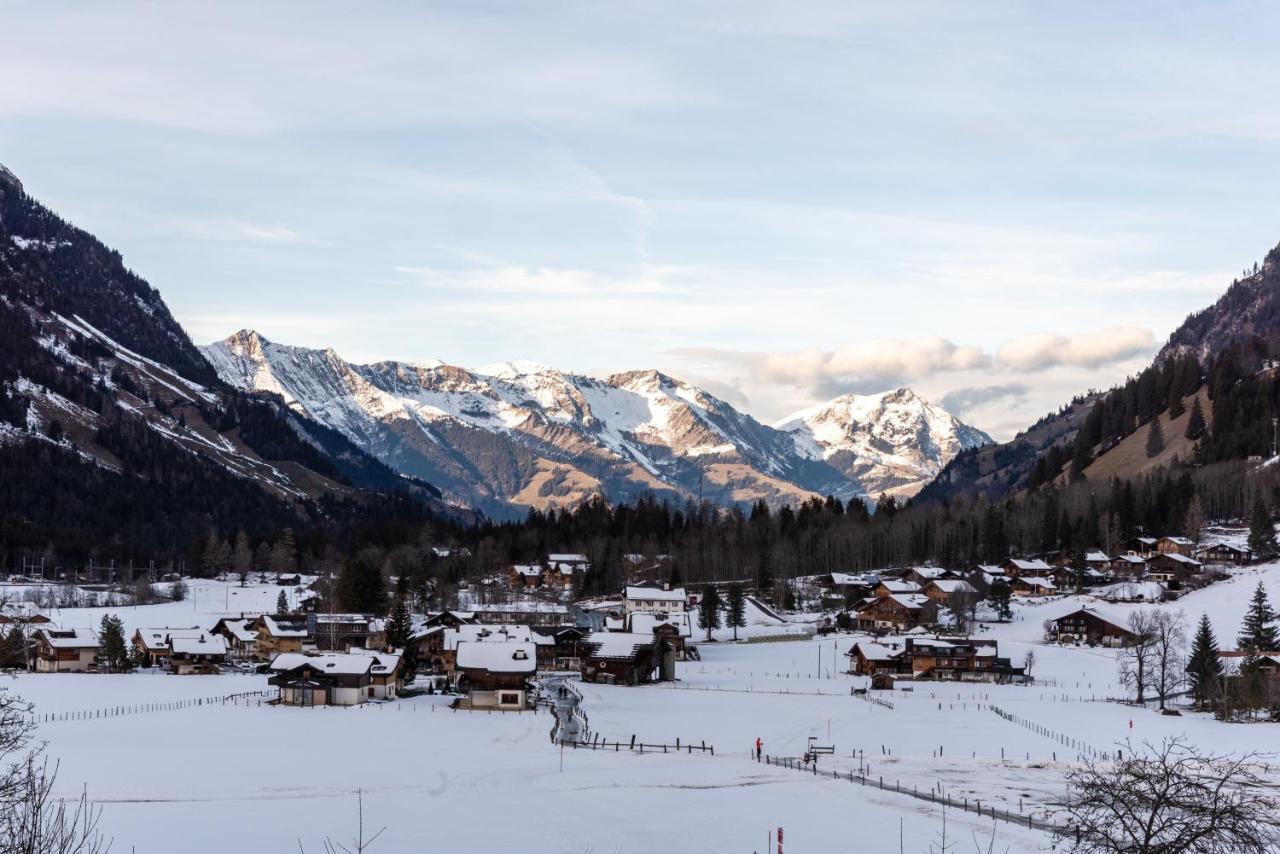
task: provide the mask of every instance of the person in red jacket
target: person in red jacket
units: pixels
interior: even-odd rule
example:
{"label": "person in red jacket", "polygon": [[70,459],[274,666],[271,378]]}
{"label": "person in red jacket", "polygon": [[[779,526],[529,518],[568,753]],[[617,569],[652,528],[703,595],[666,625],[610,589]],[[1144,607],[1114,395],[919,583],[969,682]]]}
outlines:
{"label": "person in red jacket", "polygon": [[762,740],[759,738],[757,738],[755,744],[755,751],[756,755],[755,758],[759,761],[762,756]]}

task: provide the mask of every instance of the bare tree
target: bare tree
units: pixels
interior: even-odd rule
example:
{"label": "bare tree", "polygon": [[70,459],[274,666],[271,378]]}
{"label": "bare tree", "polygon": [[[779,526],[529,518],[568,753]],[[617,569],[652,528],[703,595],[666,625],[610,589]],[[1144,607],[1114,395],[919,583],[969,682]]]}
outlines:
{"label": "bare tree", "polygon": [[1129,645],[1122,649],[1118,660],[1119,672],[1122,683],[1134,691],[1137,704],[1145,704],[1146,691],[1151,679],[1151,672],[1155,655],[1155,640],[1154,625],[1156,612],[1152,610],[1136,610],[1130,614],[1127,622],[1128,628],[1133,637]]}
{"label": "bare tree", "polygon": [[29,718],[30,705],[0,688],[0,854],[105,854],[111,845],[97,829],[100,810],[89,802],[85,793],[71,803],[53,795],[57,772],[56,766],[51,769],[40,755],[40,749],[29,746],[34,727]]}
{"label": "bare tree", "polygon": [[1153,642],[1153,685],[1161,710],[1165,710],[1168,697],[1186,682],[1186,651],[1187,641],[1184,614],[1180,612],[1158,611],[1152,616],[1151,631]]}
{"label": "bare tree", "polygon": [[1085,854],[1273,854],[1280,849],[1280,819],[1275,801],[1263,794],[1265,785],[1252,769],[1259,759],[1255,754],[1235,757],[1197,755],[1181,737],[1155,744],[1145,743],[1138,749],[1127,743],[1121,761],[1087,760],[1084,767],[1068,774],[1068,793],[1064,806],[1071,821],[1057,833],[1058,841],[1068,844],[1068,850]]}

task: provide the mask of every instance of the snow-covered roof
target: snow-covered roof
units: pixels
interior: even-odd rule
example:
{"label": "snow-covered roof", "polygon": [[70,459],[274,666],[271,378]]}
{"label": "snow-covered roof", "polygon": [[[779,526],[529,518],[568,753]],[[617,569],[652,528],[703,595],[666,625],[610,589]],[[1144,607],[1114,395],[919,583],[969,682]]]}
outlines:
{"label": "snow-covered roof", "polygon": [[91,629],[85,628],[53,629],[45,627],[37,630],[36,636],[42,638],[50,647],[63,649],[94,648],[99,646],[97,635]]}
{"label": "snow-covered roof", "polygon": [[879,583],[890,593],[904,594],[913,593],[920,591],[921,587],[918,583],[910,581],[894,580],[884,580]]}
{"label": "snow-covered roof", "polygon": [[547,559],[549,563],[587,563],[588,559],[585,554],[567,553],[556,553],[547,555]]}
{"label": "snow-covered roof", "polygon": [[1031,587],[1036,587],[1047,590],[1057,590],[1056,586],[1053,581],[1047,578],[1024,577],[1017,579],[1017,583],[1024,584]]}
{"label": "snow-covered roof", "polygon": [[248,618],[241,618],[239,619],[223,619],[220,624],[238,641],[245,643],[252,642],[257,639],[257,633],[250,628],[252,620]]}
{"label": "snow-covered roof", "polygon": [[1193,541],[1188,538],[1180,536],[1166,536],[1161,538],[1161,541],[1172,543],[1179,546],[1186,547],[1194,545]]}
{"label": "snow-covered roof", "polygon": [[1057,618],[1053,619],[1052,622],[1058,622],[1079,614],[1085,614],[1095,618],[1127,633],[1130,632],[1127,626],[1118,619],[1107,615],[1095,608],[1089,607],[1083,607]]}
{"label": "snow-covered roof", "polygon": [[1084,557],[1085,561],[1089,563],[1109,562],[1108,556],[1103,552],[1094,550],[1087,552]]}
{"label": "snow-covered roof", "polygon": [[964,593],[975,592],[973,587],[967,581],[959,579],[936,579],[929,582],[928,587],[932,587],[939,590],[944,593],[950,594],[959,592]]}
{"label": "snow-covered roof", "polygon": [[922,578],[931,580],[938,579],[947,574],[947,570],[941,567],[927,566],[917,567],[912,568],[911,572]]}
{"label": "snow-covered roof", "polygon": [[227,651],[226,638],[221,635],[216,635],[206,633],[193,637],[189,636],[171,637],[171,652],[176,655],[225,655]]}
{"label": "snow-covered roof", "polygon": [[634,633],[651,635],[656,627],[660,625],[669,625],[674,626],[682,637],[692,637],[692,628],[688,614],[684,613],[674,614],[650,613],[633,613],[627,616],[629,630]]}
{"label": "snow-covered roof", "polygon": [[281,672],[292,670],[305,665],[309,666],[318,672],[341,675],[358,675],[371,672],[375,660],[370,656],[357,654],[341,653],[308,654],[304,653],[280,653],[273,658],[269,666],[272,671]]}
{"label": "snow-covered roof", "polygon": [[[270,615],[262,615],[261,620],[263,626],[271,636],[279,638],[304,638],[308,635],[305,626],[300,628],[290,628],[274,617]],[[288,625],[295,625],[295,621],[289,621]]]}
{"label": "snow-covered roof", "polygon": [[985,565],[979,564],[977,569],[987,575],[1002,575],[1004,571],[1002,566],[996,565]]}
{"label": "snow-covered roof", "polygon": [[518,642],[533,642],[533,636],[530,627],[526,625],[501,625],[465,624],[453,629],[447,629],[444,635],[444,649],[455,650],[464,642],[490,642],[495,643]]}
{"label": "snow-covered roof", "polygon": [[350,654],[370,657],[374,659],[374,664],[371,671],[373,675],[386,675],[394,672],[399,668],[402,656],[398,653],[388,653],[383,651],[352,648]]}
{"label": "snow-covered roof", "polygon": [[537,577],[541,575],[543,571],[541,565],[527,564],[515,564],[512,568],[515,573],[522,576],[531,577]]}
{"label": "snow-covered roof", "polygon": [[179,638],[190,637],[199,637],[206,634],[205,630],[197,627],[176,627],[138,628],[135,632],[135,639],[140,640],[144,648],[149,651],[164,651],[170,648],[170,642]]}
{"label": "snow-covered roof", "polygon": [[1167,552],[1162,554],[1152,556],[1148,561],[1154,561],[1158,559],[1167,559],[1190,566],[1201,566],[1200,562],[1188,556],[1172,552]]}
{"label": "snow-covered roof", "polygon": [[1010,563],[1020,571],[1024,572],[1033,571],[1051,571],[1051,566],[1041,559],[1025,559],[1011,558]]}
{"label": "snow-covered roof", "polygon": [[1217,542],[1219,543],[1207,544],[1196,549],[1196,554],[1203,554],[1216,549],[1224,549],[1241,554],[1247,554],[1251,551],[1246,547],[1227,542]]}
{"label": "snow-covered roof", "polygon": [[907,608],[913,610],[917,610],[932,602],[928,597],[921,594],[909,593],[892,593],[882,598],[890,599]]}
{"label": "snow-covered roof", "polygon": [[668,589],[627,586],[624,592],[624,598],[631,601],[646,601],[676,603],[684,603],[687,599],[684,587],[679,587]]}
{"label": "snow-covered roof", "polygon": [[1130,552],[1125,554],[1116,556],[1113,560],[1120,561],[1135,565],[1141,564],[1145,564],[1145,559],[1134,553]]}
{"label": "snow-covered roof", "polygon": [[859,642],[854,645],[853,652],[870,661],[890,661],[902,655],[902,651],[893,649],[887,646],[873,642]]}
{"label": "snow-covered roof", "polygon": [[654,644],[654,638],[652,634],[647,635],[635,632],[594,632],[582,639],[584,644],[589,644],[594,651],[591,655],[598,658],[631,659],[639,648]]}
{"label": "snow-covered roof", "polygon": [[461,669],[472,669],[485,670],[492,673],[533,673],[536,669],[536,648],[533,642],[484,642],[468,641],[458,645],[456,666]]}
{"label": "snow-covered roof", "polygon": [[866,576],[839,572],[832,572],[830,575],[832,584],[839,586],[864,586],[870,583]]}
{"label": "snow-covered roof", "polygon": [[520,601],[482,604],[478,603],[474,606],[476,610],[471,614],[482,613],[549,613],[568,614],[568,609],[565,605],[537,600],[522,600]]}

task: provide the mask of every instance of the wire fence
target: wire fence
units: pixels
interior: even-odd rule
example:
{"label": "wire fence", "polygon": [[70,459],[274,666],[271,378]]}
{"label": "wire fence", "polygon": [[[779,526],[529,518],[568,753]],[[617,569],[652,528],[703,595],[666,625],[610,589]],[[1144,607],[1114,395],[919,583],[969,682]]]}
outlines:
{"label": "wire fence", "polygon": [[94,709],[65,712],[34,713],[29,716],[30,721],[37,724],[70,721],[97,720],[128,715],[144,714],[220,705],[261,705],[278,699],[278,689],[268,689],[233,694],[153,703],[118,705]]}

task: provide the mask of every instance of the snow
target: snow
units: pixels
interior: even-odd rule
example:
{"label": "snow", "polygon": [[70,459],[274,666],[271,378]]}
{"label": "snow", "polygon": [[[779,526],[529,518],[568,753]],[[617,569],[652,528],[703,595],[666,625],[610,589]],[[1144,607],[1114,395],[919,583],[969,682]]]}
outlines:
{"label": "snow", "polygon": [[[58,792],[75,797],[83,785],[103,809],[102,824],[118,849],[147,854],[217,854],[250,841],[263,851],[320,850],[323,836],[349,839],[355,824],[355,788],[363,789],[366,828],[388,827],[372,852],[518,849],[532,852],[690,850],[727,854],[761,850],[768,830],[783,825],[791,851],[897,851],[900,825],[907,852],[925,852],[940,826],[941,808],[891,791],[897,785],[1044,817],[1061,799],[1065,780],[1084,746],[1110,751],[1120,742],[1183,735],[1194,745],[1226,753],[1276,749],[1270,725],[1232,725],[1192,711],[1175,718],[1107,700],[1126,695],[1117,681],[1116,650],[1042,644],[1043,621],[1088,606],[1122,623],[1134,609],[1182,610],[1190,623],[1206,613],[1224,646],[1234,639],[1250,595],[1260,580],[1280,607],[1280,564],[1230,570],[1229,578],[1170,603],[1104,605],[1088,594],[1014,604],[1014,621],[983,626],[976,637],[999,641],[999,654],[1019,664],[1034,650],[1036,684],[1029,686],[917,682],[888,696],[892,710],[850,693],[868,680],[844,674],[853,643],[873,643],[862,634],[774,643],[698,643],[702,661],[678,662],[675,686],[578,685],[593,730],[608,740],[715,744],[715,756],[569,750],[562,755],[549,741],[546,713],[490,714],[448,711],[449,697],[427,696],[327,710],[258,706],[254,700],[196,705],[177,710],[43,722],[36,733],[60,763]],[[177,676],[148,671],[130,675],[25,674],[4,683],[49,714],[232,695],[267,687],[262,675]],[[118,611],[133,626],[210,625],[226,612],[234,583],[193,582],[199,600],[115,609],[61,609],[63,624],[93,626],[104,612]],[[749,756],[757,737],[769,755],[799,757],[812,738],[836,748],[816,776],[756,763]],[[1021,854],[1049,850],[1047,834],[1000,822],[995,849]],[[990,832],[990,821],[952,809],[946,823],[965,851],[972,831]],[[1074,740],[1075,748],[999,716],[992,705]],[[239,594],[271,611],[278,588],[260,584]],[[861,767],[887,790],[830,778]],[[1273,764],[1264,772],[1275,785],[1280,778]]]}
{"label": "snow", "polygon": [[332,674],[345,675],[360,675],[370,672],[375,660],[371,656],[345,653],[324,653],[320,654],[300,653],[279,653],[270,661],[270,670],[277,672],[287,672],[303,666],[309,666],[316,671]]}
{"label": "snow", "polygon": [[536,651],[535,644],[531,642],[504,642],[471,640],[459,643],[457,647],[457,667],[463,669],[480,669],[495,673],[534,673],[536,668]]}
{"label": "snow", "polygon": [[198,636],[172,637],[170,646],[173,654],[186,655],[225,655],[227,651],[226,639],[220,635],[202,634]]}
{"label": "snow", "polygon": [[686,590],[681,587],[666,590],[659,588],[635,587],[629,586],[625,588],[624,597],[628,602],[652,602],[683,605],[687,601]]}

